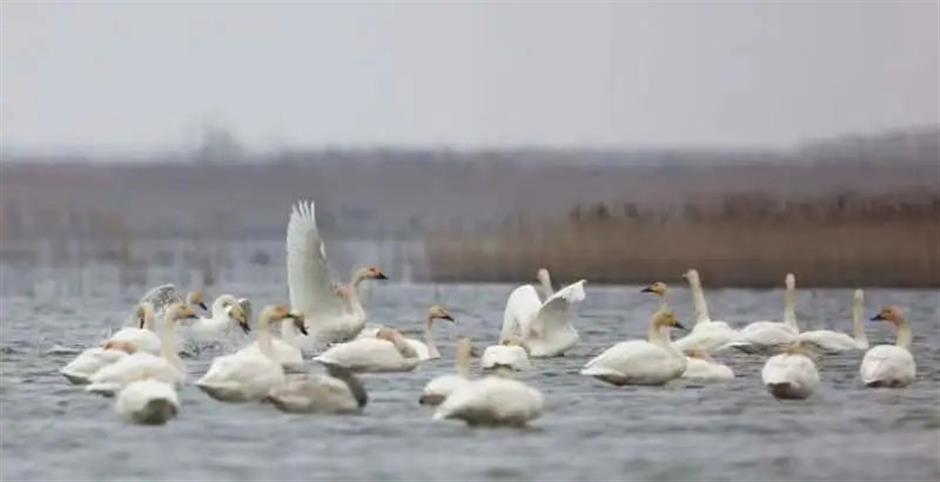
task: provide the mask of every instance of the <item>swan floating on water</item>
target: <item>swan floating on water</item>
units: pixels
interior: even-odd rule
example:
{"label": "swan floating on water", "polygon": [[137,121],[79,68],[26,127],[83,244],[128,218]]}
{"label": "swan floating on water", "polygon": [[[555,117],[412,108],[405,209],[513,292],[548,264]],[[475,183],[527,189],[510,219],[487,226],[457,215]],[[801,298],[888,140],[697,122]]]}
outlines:
{"label": "swan floating on water", "polygon": [[746,326],[738,332],[737,340],[726,345],[748,353],[774,354],[787,349],[797,343],[799,339],[799,332],[795,312],[795,277],[792,273],[785,276],[786,290],[785,295],[784,322],[766,321],[757,321]]}
{"label": "swan floating on water", "polygon": [[681,376],[682,379],[686,379],[697,382],[719,382],[733,380],[735,376],[733,370],[729,367],[713,359],[707,351],[692,351],[686,357],[687,365],[685,370]]}
{"label": "swan floating on water", "polygon": [[360,381],[350,372],[342,367],[334,366],[327,366],[328,375],[319,374],[298,380],[290,381],[284,385],[273,388],[265,400],[272,402],[279,410],[291,413],[358,413],[362,411],[368,402],[367,392]]}
{"label": "swan floating on water", "polygon": [[106,366],[90,377],[91,384],[86,387],[86,391],[110,396],[123,388],[131,382],[151,378],[167,383],[176,384],[182,384],[186,377],[186,369],[176,350],[173,331],[174,325],[180,320],[198,317],[191,306],[175,303],[169,306],[165,312],[161,336],[161,356],[157,356],[143,352],[137,352],[121,359],[112,365]]}
{"label": "swan floating on water", "polygon": [[662,385],[681,376],[687,365],[686,357],[670,341],[662,331],[673,327],[680,328],[683,327],[668,308],[660,308],[652,317],[646,340],[633,340],[618,343],[586,363],[580,373],[619,386],[628,384],[639,385]]}
{"label": "swan floating on water", "polygon": [[878,345],[867,350],[860,366],[860,375],[863,382],[867,387],[876,387],[899,388],[909,386],[916,379],[916,365],[911,351],[912,341],[912,332],[898,307],[886,306],[871,321],[886,321],[896,326],[897,334],[896,345]]}
{"label": "swan floating on water", "polygon": [[696,351],[710,352],[715,351],[733,341],[737,338],[737,332],[729,326],[727,322],[721,321],[712,321],[710,317],[707,304],[698,271],[690,268],[683,276],[689,283],[692,293],[696,316],[696,322],[689,334],[675,341],[675,345],[681,352],[688,353]]}
{"label": "swan floating on water", "polygon": [[456,374],[444,375],[432,379],[425,387],[419,400],[419,404],[426,405],[440,405],[454,390],[470,381],[470,359],[472,351],[472,345],[469,338],[463,338],[458,341],[456,352]]}
{"label": "swan floating on water", "polygon": [[148,302],[143,302],[138,305],[136,316],[138,323],[138,327],[124,327],[112,335],[106,342],[125,342],[133,344],[136,348],[136,351],[140,351],[156,355],[160,354],[161,344],[161,339],[155,332],[155,312],[152,304]]}
{"label": "swan floating on water", "polygon": [[433,338],[433,326],[435,320],[447,320],[454,324],[455,320],[442,305],[432,305],[428,310],[424,325],[425,342],[409,338],[404,339],[418,355],[419,360],[422,361],[437,359],[441,357]]}
{"label": "swan floating on water", "polygon": [[205,297],[203,292],[199,290],[193,290],[187,293],[185,298],[181,296],[173,284],[164,284],[151,289],[139,300],[138,304],[149,303],[153,306],[154,310],[157,315],[165,314],[165,310],[172,304],[176,303],[197,306],[205,311],[209,310],[205,302]]}
{"label": "swan floating on water", "polygon": [[162,425],[176,416],[180,408],[180,404],[175,388],[170,384],[154,379],[146,379],[131,382],[118,393],[114,406],[115,411],[123,418],[134,423],[149,425]]}
{"label": "swan floating on water", "polygon": [[418,353],[414,349],[398,331],[387,327],[381,327],[375,338],[358,338],[349,342],[337,344],[313,359],[326,365],[337,365],[356,373],[367,372],[401,372],[413,370],[419,363]]}
{"label": "swan floating on water", "polygon": [[224,401],[242,401],[259,400],[265,398],[273,388],[283,385],[286,381],[284,370],[281,364],[274,355],[271,340],[271,325],[291,319],[300,329],[304,329],[303,315],[299,313],[292,313],[284,306],[271,305],[262,310],[257,325],[257,349],[244,349],[234,354],[221,356],[214,359],[208,371],[196,382],[196,386],[213,398]]}
{"label": "swan floating on water", "polygon": [[[222,294],[215,299],[210,310],[211,317],[200,317],[193,323],[189,325],[187,335],[192,338],[193,343],[203,345],[223,341],[231,333],[234,328],[238,327],[246,334],[250,332],[247,315],[239,299],[229,294]],[[242,301],[248,302],[243,297]]]}
{"label": "swan floating on water", "polygon": [[777,399],[804,399],[809,397],[814,391],[820,380],[818,371],[812,358],[797,345],[784,353],[773,356],[767,360],[762,370],[762,379],[769,392]]}
{"label": "swan floating on water", "polygon": [[323,242],[317,226],[314,203],[300,201],[293,207],[288,224],[286,240],[288,285],[291,306],[305,315],[311,343],[328,344],[354,339],[365,325],[366,317],[362,309],[356,289],[364,279],[383,280],[388,278],[376,267],[362,268],[354,272],[349,284],[354,292],[352,313],[346,309],[342,300],[335,295]]}
{"label": "swan floating on water", "polygon": [[562,355],[577,343],[579,336],[569,319],[569,306],[585,299],[584,280],[580,280],[554,293],[542,303],[535,288],[529,284],[517,287],[509,296],[505,309],[500,341],[505,340],[513,335],[519,336],[528,346],[532,357],[550,357]]}
{"label": "swan floating on water", "polygon": [[862,290],[858,288],[853,295],[853,336],[829,330],[821,330],[807,331],[799,334],[800,344],[810,347],[822,352],[837,352],[867,349],[869,344],[865,330],[863,316],[863,309],[864,294]]}
{"label": "swan floating on water", "polygon": [[465,421],[469,425],[506,426],[523,426],[541,415],[544,404],[544,397],[538,390],[522,382],[508,378],[509,371],[501,368],[496,375],[491,375],[459,385],[441,403],[433,416],[434,420],[456,419]]}
{"label": "swan floating on water", "polygon": [[137,347],[132,343],[121,341],[107,341],[103,346],[86,349],[73,360],[59,371],[71,384],[90,384],[90,377],[104,367],[113,364],[137,351]]}
{"label": "swan floating on water", "polygon": [[502,367],[517,371],[531,368],[531,364],[528,357],[529,353],[529,349],[525,342],[515,335],[512,335],[501,342],[500,344],[488,346],[484,351],[480,362],[481,368],[486,370],[495,369]]}

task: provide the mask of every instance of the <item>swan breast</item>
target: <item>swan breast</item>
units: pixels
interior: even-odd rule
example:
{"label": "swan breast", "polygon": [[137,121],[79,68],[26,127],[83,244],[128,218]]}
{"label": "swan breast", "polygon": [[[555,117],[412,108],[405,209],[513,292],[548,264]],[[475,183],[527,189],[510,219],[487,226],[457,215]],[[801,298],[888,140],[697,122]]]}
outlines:
{"label": "swan breast", "polygon": [[878,345],[867,351],[860,366],[860,373],[863,383],[870,387],[890,387],[894,388],[907,386],[916,379],[916,365],[912,355],[908,350],[894,345]]}

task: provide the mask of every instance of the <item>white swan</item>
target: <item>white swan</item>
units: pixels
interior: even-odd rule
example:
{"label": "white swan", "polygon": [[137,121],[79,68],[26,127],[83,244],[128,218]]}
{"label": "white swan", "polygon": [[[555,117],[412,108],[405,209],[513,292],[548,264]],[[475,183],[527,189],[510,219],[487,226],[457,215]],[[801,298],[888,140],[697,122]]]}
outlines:
{"label": "white swan", "polygon": [[426,405],[439,405],[457,388],[469,382],[470,368],[470,359],[472,350],[472,346],[469,338],[462,338],[458,343],[456,350],[456,374],[444,375],[435,378],[427,383],[419,400],[419,404]]}
{"label": "white swan", "polygon": [[580,373],[619,386],[628,384],[643,385],[661,385],[681,376],[687,365],[686,358],[669,340],[662,330],[672,327],[683,328],[670,310],[661,308],[653,315],[646,340],[634,340],[618,343],[586,363]]}
{"label": "white swan", "polygon": [[417,354],[420,361],[436,359],[441,357],[433,338],[433,325],[435,320],[446,320],[455,323],[454,319],[445,308],[440,305],[432,305],[429,309],[425,320],[424,329],[425,342],[410,338],[405,338],[405,340]]}
{"label": "white swan", "polygon": [[238,327],[246,334],[250,332],[247,315],[239,299],[229,294],[222,294],[215,299],[210,310],[211,316],[198,318],[195,322],[189,325],[188,334],[193,337],[196,343],[210,343],[221,339],[229,334],[233,328]]}
{"label": "white swan", "polygon": [[[343,301],[335,295],[323,243],[316,222],[314,202],[299,202],[293,207],[288,224],[286,240],[287,250],[287,270],[290,301],[292,308],[303,313],[307,322],[307,329],[311,335],[311,343],[327,344],[349,340],[355,337],[365,324],[365,312],[349,313],[344,307]],[[355,290],[361,281],[368,279],[388,279],[378,268],[372,267],[355,271],[349,285]],[[361,309],[357,293],[353,301]]]}
{"label": "white swan", "polygon": [[110,341],[99,347],[95,347],[85,350],[58,372],[73,384],[86,384],[90,382],[90,377],[104,367],[115,363],[120,360],[137,351],[136,346],[131,343],[120,341]]}
{"label": "white swan", "polygon": [[266,399],[274,404],[281,411],[292,413],[360,413],[366,405],[368,400],[367,393],[359,380],[346,369],[336,366],[327,366],[328,374],[313,375],[305,379],[290,381],[284,385],[273,388]]}
{"label": "white swan", "polygon": [[687,354],[694,351],[701,351],[712,352],[735,340],[738,333],[723,321],[712,321],[710,317],[707,304],[702,287],[699,275],[696,269],[691,269],[682,276],[688,281],[692,292],[696,315],[696,322],[690,333],[674,342],[677,348]]}
{"label": "white swan", "polygon": [[814,391],[819,382],[819,375],[813,360],[798,346],[790,349],[786,352],[773,356],[767,360],[762,370],[762,379],[769,392],[775,397],[781,399],[804,399],[810,396]]}
{"label": "white swan", "polygon": [[733,380],[735,376],[733,370],[729,367],[715,360],[705,351],[693,351],[686,356],[687,364],[686,368],[681,377],[682,379],[686,379],[697,382],[717,382]]}
{"label": "white swan", "polygon": [[147,353],[137,352],[126,357],[113,364],[103,368],[90,377],[91,384],[86,387],[86,391],[107,395],[112,395],[133,381],[151,378],[171,384],[180,384],[186,379],[186,369],[176,350],[173,332],[174,325],[180,320],[190,318],[196,318],[196,314],[190,305],[175,304],[169,306],[165,312],[161,336],[161,356],[157,356]]}
{"label": "white swan", "polygon": [[173,385],[153,379],[147,379],[131,382],[118,393],[114,408],[118,415],[130,422],[148,425],[162,425],[177,415],[180,405],[176,391]]}
{"label": "white swan", "polygon": [[882,309],[879,314],[872,318],[873,321],[880,320],[886,321],[895,325],[897,332],[896,345],[877,345],[867,351],[860,366],[860,373],[863,383],[869,387],[884,387],[897,388],[904,387],[912,383],[916,377],[916,366],[911,352],[912,338],[911,329],[898,308],[889,306]]}
{"label": "white swan", "polygon": [[326,365],[337,365],[355,372],[400,372],[413,370],[419,362],[418,354],[398,331],[384,327],[379,329],[375,338],[358,338],[349,342],[334,345],[325,352],[313,359]]}
{"label": "white swan", "polygon": [[514,335],[519,336],[528,346],[532,357],[549,357],[562,355],[577,343],[579,336],[569,319],[569,305],[585,300],[584,280],[580,280],[554,293],[543,303],[534,287],[528,284],[517,287],[510,295],[506,305],[500,338],[500,342]]}
{"label": "white swan", "polygon": [[136,316],[138,323],[138,327],[125,327],[113,334],[106,342],[124,342],[131,343],[136,347],[136,351],[140,351],[156,355],[160,353],[161,343],[160,337],[155,332],[155,317],[153,305],[148,302],[143,302],[138,305]]}
{"label": "white swan", "polygon": [[537,390],[520,381],[507,378],[508,370],[502,369],[498,374],[467,382],[454,389],[433,414],[433,420],[456,419],[462,420],[471,425],[481,425],[496,426],[500,425],[523,426],[541,415],[544,403],[543,395]]}
{"label": "white swan", "polygon": [[862,289],[857,289],[854,294],[853,301],[853,336],[838,332],[827,330],[821,330],[807,331],[799,334],[800,343],[823,352],[838,352],[852,350],[868,349],[869,344],[865,330],[863,316],[863,307],[864,295]]}
{"label": "white swan", "polygon": [[525,342],[516,336],[512,335],[497,345],[488,346],[484,351],[480,362],[481,368],[486,370],[495,369],[502,367],[514,370],[525,370],[531,368],[531,364],[528,356],[529,350]]}
{"label": "white swan", "polygon": [[257,323],[257,349],[244,349],[234,354],[217,357],[213,360],[209,370],[196,382],[196,386],[213,398],[224,401],[240,401],[259,400],[267,396],[273,388],[283,385],[286,380],[283,368],[273,355],[271,340],[271,325],[290,319],[302,323],[302,315],[298,313],[290,313],[286,307],[271,305],[262,310]]}
{"label": "white swan", "polygon": [[555,291],[552,285],[550,273],[546,268],[541,268],[537,271],[536,278],[539,282],[540,298],[543,302],[551,297],[555,292]]}
{"label": "white swan", "polygon": [[790,347],[799,341],[799,331],[795,314],[795,278],[793,274],[787,274],[785,280],[786,288],[785,297],[784,322],[766,321],[757,321],[746,326],[738,332],[737,339],[727,345],[748,353],[777,353]]}

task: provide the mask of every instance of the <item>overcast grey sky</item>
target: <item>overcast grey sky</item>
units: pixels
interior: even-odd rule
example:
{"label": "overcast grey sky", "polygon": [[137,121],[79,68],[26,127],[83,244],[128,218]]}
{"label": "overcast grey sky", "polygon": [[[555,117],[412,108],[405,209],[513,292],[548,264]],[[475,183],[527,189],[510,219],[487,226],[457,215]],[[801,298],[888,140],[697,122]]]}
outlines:
{"label": "overcast grey sky", "polygon": [[6,146],[138,150],[192,146],[205,123],[226,124],[250,147],[384,145],[479,147],[548,146],[785,145],[803,138],[940,122],[940,56],[937,2],[798,2],[787,4],[733,2],[605,3],[451,3],[263,4],[235,3],[4,3],[0,17],[2,141]]}

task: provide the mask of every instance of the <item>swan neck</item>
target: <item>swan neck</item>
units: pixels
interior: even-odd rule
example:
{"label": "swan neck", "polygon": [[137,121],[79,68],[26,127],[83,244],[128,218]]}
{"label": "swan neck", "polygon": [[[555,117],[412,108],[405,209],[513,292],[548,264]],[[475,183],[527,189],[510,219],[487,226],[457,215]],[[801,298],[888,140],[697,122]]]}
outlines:
{"label": "swan neck", "polygon": [[354,287],[350,292],[348,300],[348,305],[350,310],[353,315],[359,319],[365,320],[366,316],[359,295],[358,290]]}
{"label": "swan neck", "polygon": [[863,312],[863,308],[861,300],[856,300],[853,304],[853,336],[857,343],[860,347],[867,348],[869,344],[865,330],[865,322]]}
{"label": "swan neck", "polygon": [[909,324],[902,318],[897,321],[897,338],[896,345],[909,351],[910,351],[912,344],[912,334]]}
{"label": "swan neck", "polygon": [[706,301],[700,280],[696,277],[692,277],[690,280],[690,286],[693,296],[694,307],[696,314],[696,323],[710,322],[711,321]]}
{"label": "swan neck", "polygon": [[458,375],[464,378],[469,378],[470,372],[470,355],[469,350],[463,350],[458,348],[457,358],[456,362],[456,366]]}
{"label": "swan neck", "polygon": [[174,365],[178,367],[182,367],[182,361],[179,357],[176,347],[173,327],[174,325],[172,318],[168,312],[168,316],[165,316],[160,336],[161,340],[161,354],[165,359],[169,361]]}
{"label": "swan neck", "polygon": [[799,330],[795,313],[795,302],[796,294],[795,289],[788,286],[785,293],[784,320],[784,324],[796,331],[799,332]]}
{"label": "swan neck", "polygon": [[356,270],[351,274],[350,281],[350,285],[354,291],[358,290],[360,283],[366,278],[361,274],[360,270]]}
{"label": "swan neck", "polygon": [[257,339],[260,351],[268,357],[273,359],[273,349],[270,328],[270,318],[263,315],[259,321],[257,331]]}
{"label": "swan neck", "polygon": [[440,356],[439,352],[434,341],[433,334],[433,318],[429,316],[428,317],[425,324],[425,329],[424,333],[425,339],[425,343],[428,349],[429,355],[430,357],[435,358]]}
{"label": "swan neck", "polygon": [[541,288],[543,292],[544,297],[546,300],[552,297],[555,293],[554,289],[553,289],[549,275],[546,274],[545,276],[540,278],[540,282]]}

